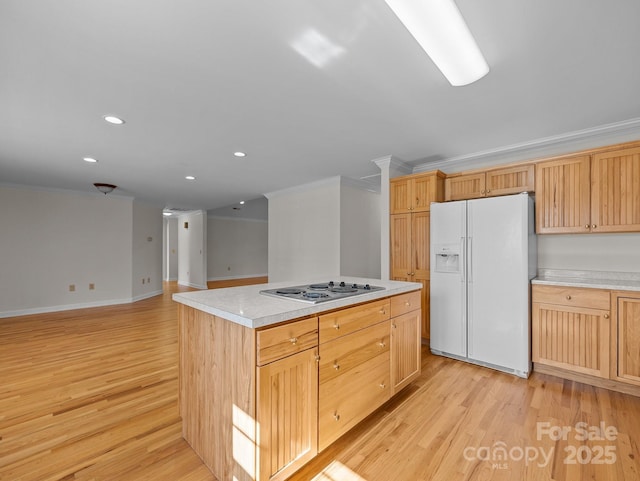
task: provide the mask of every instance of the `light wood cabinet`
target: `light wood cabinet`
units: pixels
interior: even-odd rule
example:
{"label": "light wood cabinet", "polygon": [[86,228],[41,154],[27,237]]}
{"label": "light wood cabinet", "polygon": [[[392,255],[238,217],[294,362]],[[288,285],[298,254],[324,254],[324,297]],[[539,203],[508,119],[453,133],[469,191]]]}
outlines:
{"label": "light wood cabinet", "polygon": [[386,320],[343,336],[320,345],[319,405],[318,410],[319,438],[319,450],[322,451],[391,397],[389,321]]}
{"label": "light wood cabinet", "polygon": [[[314,457],[318,451],[318,426],[317,422],[318,384],[317,348],[312,348],[267,364],[257,368],[257,426],[259,426],[259,480],[284,480]],[[235,427],[241,432],[242,426]]]}
{"label": "light wood cabinet", "polygon": [[391,320],[391,384],[392,394],[394,394],[402,389],[418,377],[421,371],[420,336],[420,311],[414,311],[399,316]]}
{"label": "light wood cabinet", "polygon": [[596,232],[623,232],[640,231],[640,148],[628,148],[610,152],[606,152],[593,155],[591,162],[591,231]]}
{"label": "light wood cabinet", "polygon": [[391,266],[391,280],[418,282],[422,284],[421,295],[421,337],[428,339],[430,330],[429,321],[429,303],[430,259],[429,253],[430,245],[430,211],[408,214],[398,214],[390,216]]}
{"label": "light wood cabinet", "polygon": [[640,292],[626,292],[618,291],[613,293],[612,303],[613,307],[612,340],[611,347],[615,354],[612,358],[612,365],[611,376],[615,379],[630,384],[640,385]]}
{"label": "light wood cabinet", "polygon": [[534,285],[532,289],[532,362],[602,378],[609,378],[610,346],[610,332],[609,291],[603,290]]}
{"label": "light wood cabinet", "polygon": [[553,233],[630,232],[640,231],[640,148],[629,148],[598,153],[592,156],[586,155],[541,162],[536,165],[536,232],[540,234]]}
{"label": "light wood cabinet", "polygon": [[429,211],[431,202],[436,202],[441,201],[444,195],[444,182],[445,174],[439,171],[438,171],[399,177],[390,180],[390,214],[402,214],[410,212],[424,212]]}
{"label": "light wood cabinet", "polygon": [[464,200],[484,197],[505,195],[526,192],[531,192],[535,190],[534,177],[535,171],[533,163],[524,165],[493,169],[482,172],[449,176],[445,181],[445,201]]}

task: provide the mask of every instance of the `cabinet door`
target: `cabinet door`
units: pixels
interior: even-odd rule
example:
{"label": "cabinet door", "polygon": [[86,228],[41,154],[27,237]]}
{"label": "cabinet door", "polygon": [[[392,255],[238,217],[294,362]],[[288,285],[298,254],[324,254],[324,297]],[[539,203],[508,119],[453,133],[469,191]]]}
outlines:
{"label": "cabinet door", "polygon": [[536,187],[536,230],[537,234],[552,233],[590,233],[590,156],[581,156],[570,158],[538,163],[536,167],[535,179]]}
{"label": "cabinet door", "polygon": [[486,182],[486,176],[484,172],[477,174],[468,174],[445,179],[445,201],[463,200],[483,197],[485,196]]}
{"label": "cabinet door", "polygon": [[532,306],[532,358],[533,362],[561,368],[576,372],[605,378],[609,378],[609,312],[603,310],[538,303],[534,302]]}
{"label": "cabinet door", "polygon": [[429,339],[429,306],[428,302],[429,296],[430,262],[430,254],[429,250],[430,242],[430,212],[412,214],[412,261],[411,272],[413,275],[409,280],[415,282],[420,282],[423,286],[421,291],[422,329],[422,337]]}
{"label": "cabinet door", "polygon": [[418,377],[421,371],[421,359],[420,340],[421,318],[420,311],[413,311],[406,314],[391,319],[391,373],[392,393],[396,393]]}
{"label": "cabinet door", "polygon": [[433,173],[427,176],[417,176],[412,181],[412,212],[425,212],[429,211],[431,202],[439,201],[438,194],[438,185],[439,177]]}
{"label": "cabinet door", "polygon": [[411,277],[412,267],[412,240],[411,225],[412,219],[411,214],[398,214],[390,216],[390,230],[391,250],[390,254],[391,268],[391,278],[394,280],[409,281]]}
{"label": "cabinet door", "polygon": [[411,180],[405,177],[397,179],[392,179],[390,182],[390,214],[402,214],[407,213],[411,210],[412,204],[412,187]]}
{"label": "cabinet door", "polygon": [[[317,349],[310,349],[257,368],[257,384],[258,388],[257,405],[258,440],[260,452],[259,481],[280,480],[288,477],[317,454],[317,446],[318,368],[316,359]],[[242,426],[237,426],[238,431],[242,431]]]}
{"label": "cabinet door", "polygon": [[636,384],[640,384],[640,294],[636,297],[625,297],[621,296],[617,297],[617,375],[620,380]]}
{"label": "cabinet door", "polygon": [[513,194],[524,192],[532,192],[535,190],[534,177],[534,163],[527,165],[508,168],[491,170],[486,172],[486,196],[495,196]]}
{"label": "cabinet door", "polygon": [[593,155],[591,167],[591,228],[593,232],[630,232],[640,231],[640,148],[632,148]]}

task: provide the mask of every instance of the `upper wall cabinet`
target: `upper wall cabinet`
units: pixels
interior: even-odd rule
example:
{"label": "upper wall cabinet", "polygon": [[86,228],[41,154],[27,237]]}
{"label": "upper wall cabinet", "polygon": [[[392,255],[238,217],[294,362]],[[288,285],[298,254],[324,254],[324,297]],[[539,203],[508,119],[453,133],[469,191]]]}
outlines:
{"label": "upper wall cabinet", "polygon": [[417,174],[395,178],[390,180],[390,214],[400,214],[412,212],[424,212],[429,211],[431,202],[441,201],[444,189],[444,180],[445,174],[439,171],[421,174]]}
{"label": "upper wall cabinet", "polygon": [[462,200],[492,196],[497,196],[525,192],[530,192],[534,191],[534,168],[533,164],[488,170],[484,172],[472,174],[464,174],[447,178],[445,182],[445,201]]}
{"label": "upper wall cabinet", "polygon": [[591,166],[591,230],[595,232],[619,232],[640,231],[640,148],[630,148],[597,154],[592,157]]}
{"label": "upper wall cabinet", "polygon": [[628,232],[640,232],[640,148],[628,148],[606,152],[538,163],[536,167],[536,230],[538,234],[553,233]]}

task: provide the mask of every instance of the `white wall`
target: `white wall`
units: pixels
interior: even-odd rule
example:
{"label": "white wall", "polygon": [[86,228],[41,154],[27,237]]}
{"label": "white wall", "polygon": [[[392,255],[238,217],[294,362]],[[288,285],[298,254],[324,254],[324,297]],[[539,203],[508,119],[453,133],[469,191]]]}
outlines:
{"label": "white wall", "polygon": [[232,279],[267,275],[268,269],[268,222],[264,220],[240,219],[217,217],[208,217],[207,222],[207,280]]}
{"label": "white wall", "polygon": [[611,233],[609,234],[558,235],[538,235],[538,268],[557,269],[606,271],[621,272],[640,272],[640,234],[636,233],[624,234]]}
{"label": "white wall", "polygon": [[[205,211],[199,211],[182,215],[178,219],[178,284],[203,289],[207,289],[206,277],[207,263],[206,259],[207,255],[206,251],[207,219]],[[185,229],[185,223],[189,224]]]}
{"label": "white wall", "polygon": [[269,200],[268,213],[268,274],[270,282],[327,278],[337,277],[340,272],[339,259],[340,237],[340,183],[338,177],[295,188],[267,194]]}
{"label": "white wall", "polygon": [[381,239],[380,194],[351,185],[342,178],[342,184],[340,202],[340,275],[370,278],[380,278],[381,274],[380,252],[381,246]]}
{"label": "white wall", "polygon": [[134,200],[133,205],[132,260],[132,282],[133,286],[132,293],[134,299],[138,299],[162,292],[162,233],[163,223],[162,208]]}
{"label": "white wall", "polygon": [[268,276],[270,282],[298,280],[329,279],[342,275],[369,275],[379,279],[380,267],[380,194],[365,191],[359,192],[352,182],[338,176],[326,180],[268,194],[269,204]]}
{"label": "white wall", "polygon": [[[73,193],[0,186],[0,264],[2,268],[0,279],[0,316],[5,316],[60,310],[76,307],[93,306],[132,301],[132,236],[133,214],[132,199],[123,197]],[[75,284],[75,292],[69,292],[69,284]],[[95,290],[89,290],[89,283],[95,284]]]}
{"label": "white wall", "polygon": [[164,273],[164,279],[168,281],[177,281],[178,277],[178,218],[165,218],[164,221],[165,226],[164,239],[165,250],[163,259]]}

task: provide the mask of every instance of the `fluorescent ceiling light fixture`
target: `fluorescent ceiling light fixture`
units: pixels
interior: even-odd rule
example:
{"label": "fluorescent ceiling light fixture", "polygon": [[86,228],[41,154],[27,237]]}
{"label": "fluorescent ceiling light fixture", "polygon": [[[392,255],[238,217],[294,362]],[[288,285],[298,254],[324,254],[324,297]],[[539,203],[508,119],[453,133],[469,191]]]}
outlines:
{"label": "fluorescent ceiling light fixture", "polygon": [[447,79],[454,86],[461,86],[469,84],[485,76],[489,71],[489,67],[474,39],[459,10],[453,0],[384,0],[414,37]]}
{"label": "fluorescent ceiling light fixture", "polygon": [[197,179],[193,176],[189,175],[184,177],[186,178],[184,179],[188,180],[192,180],[190,181]]}
{"label": "fluorescent ceiling light fixture", "polygon": [[173,214],[170,212],[163,212],[163,216],[170,216]]}
{"label": "fluorescent ceiling light fixture", "polygon": [[245,157],[246,155],[246,153],[245,152],[237,151],[236,153],[235,151],[233,155],[237,157]]}
{"label": "fluorescent ceiling light fixture", "polygon": [[83,159],[85,162],[92,163],[97,163],[98,161],[97,159],[90,157],[83,157]]}
{"label": "fluorescent ceiling light fixture", "polygon": [[120,125],[124,124],[125,122],[124,120],[118,117],[111,115],[106,115],[103,117],[105,121],[111,123],[111,124]]}

